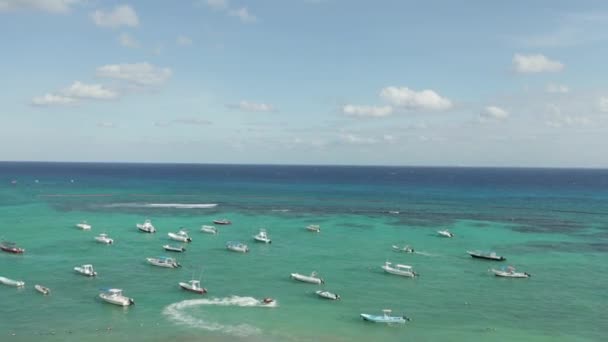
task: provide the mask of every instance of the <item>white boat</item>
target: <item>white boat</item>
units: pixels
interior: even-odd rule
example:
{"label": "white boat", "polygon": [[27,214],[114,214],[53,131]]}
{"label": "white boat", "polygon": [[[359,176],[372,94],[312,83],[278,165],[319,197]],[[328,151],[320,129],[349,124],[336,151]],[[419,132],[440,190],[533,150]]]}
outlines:
{"label": "white boat", "polygon": [[97,275],[97,273],[98,272],[94,271],[93,265],[89,264],[85,264],[85,265],[74,267],[74,271],[75,271],[80,274],[85,276],[92,277]]}
{"label": "white boat", "polygon": [[82,230],[91,230],[92,226],[91,225],[86,222],[88,221],[83,221],[80,223],[76,224],[76,227]]}
{"label": "white boat", "polygon": [[440,230],[436,232],[441,236],[450,238],[454,237],[454,234],[450,232],[447,230]]}
{"label": "white boat", "polygon": [[376,323],[404,323],[410,320],[407,316],[390,316],[392,310],[388,309],[384,309],[382,315],[360,314],[360,315],[364,320]]}
{"label": "white boat", "polygon": [[174,233],[172,232],[168,233],[169,238],[176,241],[185,242],[191,242],[192,240],[189,236],[187,232],[183,230],[178,231],[180,232]]}
{"label": "white boat", "polygon": [[159,257],[155,258],[146,258],[149,263],[156,266],[168,268],[174,268],[181,267],[181,266],[175,259],[167,257]]}
{"label": "white boat", "polygon": [[305,228],[309,231],[318,233],[322,230],[320,230],[320,226],[319,225],[315,225],[311,224],[312,225],[309,225]]}
{"label": "white boat", "polygon": [[46,295],[50,294],[51,290],[48,288],[38,284],[37,283],[34,287],[36,291],[37,291],[45,295]]}
{"label": "white boat", "polygon": [[291,278],[299,281],[304,282],[315,284],[323,284],[324,280],[323,279],[318,277],[317,271],[313,271],[309,276],[297,273],[293,273],[291,274]]}
{"label": "white boat", "polygon": [[381,268],[386,272],[392,274],[407,277],[413,277],[418,276],[418,274],[414,272],[412,266],[399,264],[394,264],[394,265],[390,262],[387,261]]}
{"label": "white boat", "polygon": [[215,226],[203,225],[201,228],[201,232],[207,233],[210,234],[218,234],[218,231],[216,227]]}
{"label": "white boat", "polygon": [[17,287],[23,287],[25,286],[25,282],[11,279],[4,277],[0,277],[0,284]]}
{"label": "white boat", "polygon": [[253,238],[255,241],[269,244],[272,243],[272,242],[265,229],[260,229],[259,233],[257,235],[253,236]]}
{"label": "white boat", "polygon": [[142,224],[138,224],[136,225],[139,230],[143,232],[150,233],[155,233],[156,231],[155,227],[154,227],[149,219],[146,219],[144,223]]}
{"label": "white boat", "polygon": [[121,289],[106,289],[98,295],[103,300],[109,303],[120,306],[128,306],[136,304],[133,299],[128,297],[124,296]]}
{"label": "white boat", "polygon": [[180,246],[175,246],[167,244],[168,245],[163,245],[163,247],[166,251],[177,252],[185,252],[186,250],[184,247]]}
{"label": "white boat", "polygon": [[183,289],[187,291],[193,292],[199,294],[203,294],[207,293],[207,289],[200,286],[200,281],[198,280],[191,280],[187,282],[179,282],[179,286]]}
{"label": "white boat", "polygon": [[212,221],[214,224],[225,225],[230,225],[231,223],[231,221],[227,219],[223,218],[224,219],[215,219]]}
{"label": "white boat", "polygon": [[495,275],[496,276],[500,277],[517,278],[528,278],[532,275],[526,272],[516,272],[514,267],[510,266],[497,270],[498,269],[491,269],[491,270]]}
{"label": "white boat", "polygon": [[392,249],[397,252],[410,253],[414,253],[415,250],[408,245],[406,245],[402,247],[395,245],[394,246],[393,244]]}
{"label": "white boat", "polygon": [[234,241],[229,241],[228,243],[227,241],[226,248],[229,250],[237,252],[245,253],[249,251],[248,247],[247,245],[240,242]]}
{"label": "white boat", "polygon": [[101,235],[97,236],[94,238],[97,242],[105,244],[113,244],[114,240],[108,237],[107,234],[103,233],[105,234],[99,234]]}
{"label": "white boat", "polygon": [[319,290],[315,292],[320,297],[332,300],[339,300],[340,298],[340,296],[339,295],[328,291]]}

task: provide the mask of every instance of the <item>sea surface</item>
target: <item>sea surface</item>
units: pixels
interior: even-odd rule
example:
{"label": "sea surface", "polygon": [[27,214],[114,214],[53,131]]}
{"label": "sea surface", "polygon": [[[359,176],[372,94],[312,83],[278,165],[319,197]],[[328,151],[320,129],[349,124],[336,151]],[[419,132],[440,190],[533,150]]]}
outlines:
{"label": "sea surface", "polygon": [[[0,254],[0,276],[26,281],[23,290],[0,285],[0,341],[527,341],[606,341],[608,334],[608,170],[389,167],[59,163],[24,163],[0,162],[0,238],[13,241],[27,250],[23,255]],[[389,326],[361,321],[360,313],[380,314],[385,307],[412,319],[406,324]],[[193,239],[183,254],[170,254],[160,247],[169,242],[167,234],[184,227]],[[137,303],[125,309],[105,303],[97,298],[101,288],[120,288]],[[414,279],[385,274],[380,267],[386,261],[411,265],[421,275]],[[488,269],[509,265],[533,275],[530,279],[504,279],[493,276]],[[177,269],[165,269],[146,264],[146,257],[173,255],[184,267]],[[326,282],[322,287],[290,280],[290,274],[317,271]],[[492,250],[507,258],[506,263],[471,259],[466,250]],[[176,283],[199,278],[209,292],[203,296],[182,291]],[[220,227],[218,236],[201,233],[199,228],[218,218],[229,218],[234,224]],[[225,250],[225,242],[236,239],[249,245],[251,253],[241,254]],[[75,266],[92,263],[100,276],[88,279],[73,272]],[[273,240],[273,244],[256,244],[251,237],[264,227]],[[313,293],[320,288],[340,294],[341,301],[322,300]],[[151,219],[159,232],[145,235],[135,228],[146,219]],[[115,245],[100,245],[92,238],[103,232],[115,239]],[[411,245],[417,253],[407,254],[391,251],[393,245]],[[44,296],[33,290],[34,283],[52,288],[51,296]],[[278,305],[271,307],[259,306],[259,298],[274,297]],[[93,226],[91,231],[81,231],[74,226],[84,219]],[[321,225],[321,234],[310,233],[304,228],[311,223]],[[438,236],[436,230],[448,229],[456,235],[451,239]]]}

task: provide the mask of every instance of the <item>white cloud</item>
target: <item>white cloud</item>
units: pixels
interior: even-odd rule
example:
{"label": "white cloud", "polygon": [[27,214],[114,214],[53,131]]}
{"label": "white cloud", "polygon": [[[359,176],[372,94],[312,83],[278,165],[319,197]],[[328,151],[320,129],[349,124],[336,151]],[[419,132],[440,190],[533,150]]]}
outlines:
{"label": "white cloud", "polygon": [[115,128],[118,126],[115,123],[111,122],[98,122],[96,125],[97,127],[102,128]]}
{"label": "white cloud", "polygon": [[228,8],[228,1],[226,0],[206,0],[205,2],[207,6],[217,10],[222,10]]}
{"label": "white cloud", "polygon": [[118,38],[120,45],[131,48],[136,48],[140,47],[140,43],[133,37],[130,34],[126,33],[121,33]]}
{"label": "white cloud", "polygon": [[235,17],[239,18],[242,22],[247,23],[253,23],[257,21],[257,17],[249,12],[247,8],[246,7],[242,7],[237,9],[231,10],[229,10],[228,14]]}
{"label": "white cloud", "polygon": [[64,95],[72,98],[95,99],[101,100],[114,99],[119,95],[117,93],[104,87],[103,85],[99,84],[86,84],[76,81],[74,83],[63,91]]}
{"label": "white cloud", "polygon": [[193,125],[197,126],[208,125],[212,124],[212,122],[205,119],[199,118],[180,118],[172,120],[163,122],[159,121],[152,123],[157,127],[169,127],[169,126],[177,124],[182,125]]}
{"label": "white cloud", "polygon": [[570,89],[569,88],[568,86],[560,84],[548,83],[545,89],[547,93],[568,93]]}
{"label": "white cloud", "polygon": [[603,96],[598,99],[598,109],[602,112],[608,113],[608,98],[607,96]]}
{"label": "white cloud", "polygon": [[512,61],[513,65],[515,71],[521,73],[529,73],[552,72],[558,72],[563,70],[564,64],[558,61],[552,60],[541,54],[533,54],[527,55],[519,54],[515,54]]}
{"label": "white cloud", "polygon": [[45,95],[33,98],[31,103],[34,105],[39,106],[67,105],[72,104],[77,101],[73,98],[65,96],[47,93]]}
{"label": "white cloud", "polygon": [[449,99],[442,97],[433,90],[426,90],[418,91],[412,90],[406,87],[397,87],[389,86],[391,87],[386,87],[381,90],[380,95],[383,99],[396,106],[407,109],[422,110],[445,110],[452,107],[452,103]]}
{"label": "white cloud", "polygon": [[35,10],[39,10],[52,13],[66,13],[70,11],[72,6],[82,1],[80,0],[0,0],[0,11],[21,10],[30,9]]}
{"label": "white cloud", "polygon": [[487,119],[504,120],[508,118],[509,116],[509,112],[499,107],[495,106],[486,106],[480,114],[481,119]]}
{"label": "white cloud", "polygon": [[340,141],[350,144],[359,145],[370,145],[375,144],[378,142],[376,139],[368,137],[364,137],[350,133],[346,133],[348,134],[344,134],[340,135]]}
{"label": "white cloud", "polygon": [[351,105],[349,104],[342,107],[342,112],[348,116],[363,117],[383,117],[391,115],[393,112],[393,108],[390,106],[367,106]]}
{"label": "white cloud", "polygon": [[270,104],[253,102],[242,100],[244,101],[242,101],[235,105],[236,104],[227,105],[227,107],[232,108],[238,109],[243,111],[252,112],[273,112],[277,110]]}
{"label": "white cloud", "polygon": [[176,44],[180,46],[191,46],[193,43],[192,39],[189,37],[182,35],[181,35],[176,38]]}
{"label": "white cloud", "polygon": [[545,122],[548,126],[558,128],[569,126],[588,126],[593,122],[588,117],[582,116],[576,116],[564,114],[560,106],[554,104],[550,104],[546,106],[548,114],[548,118]]}
{"label": "white cloud", "polygon": [[105,65],[97,68],[96,74],[98,77],[122,80],[141,86],[158,86],[164,84],[172,75],[172,70],[169,68],[164,68],[158,67],[146,62],[141,63]]}
{"label": "white cloud", "polygon": [[115,7],[112,11],[106,12],[101,10],[97,10],[90,15],[92,19],[96,25],[102,27],[117,28],[121,26],[137,27],[139,24],[139,20],[137,15],[134,9],[128,5],[120,5]]}

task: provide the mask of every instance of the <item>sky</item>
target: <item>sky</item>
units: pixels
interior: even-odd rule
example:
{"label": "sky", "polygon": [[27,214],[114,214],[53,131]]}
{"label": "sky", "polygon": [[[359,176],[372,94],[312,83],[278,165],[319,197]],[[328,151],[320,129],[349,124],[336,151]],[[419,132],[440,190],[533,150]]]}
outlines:
{"label": "sky", "polygon": [[608,1],[527,1],[287,0],[155,0],[127,1],[75,0],[0,0],[0,160],[44,161],[390,165],[525,167],[608,167]]}

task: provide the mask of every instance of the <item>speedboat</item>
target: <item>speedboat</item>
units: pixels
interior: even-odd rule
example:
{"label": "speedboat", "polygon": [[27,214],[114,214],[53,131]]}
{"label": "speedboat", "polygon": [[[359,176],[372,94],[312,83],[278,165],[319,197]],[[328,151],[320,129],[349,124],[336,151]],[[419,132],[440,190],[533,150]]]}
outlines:
{"label": "speedboat", "polygon": [[450,232],[447,230],[440,230],[436,232],[441,236],[450,238],[454,237],[454,234]]}
{"label": "speedboat", "polygon": [[97,273],[98,272],[94,271],[93,265],[89,264],[85,264],[85,265],[74,267],[74,271],[81,274],[82,275],[90,277],[93,277],[97,275]]}
{"label": "speedboat", "polygon": [[262,300],[259,302],[263,305],[269,305],[275,303],[275,299],[268,297],[267,297]]}
{"label": "speedboat", "polygon": [[191,242],[192,240],[188,235],[186,231],[182,230],[178,231],[180,232],[175,233],[169,232],[168,235],[170,239],[182,242]]}
{"label": "speedboat", "polygon": [[318,233],[322,230],[320,230],[320,227],[321,226],[312,224],[310,225],[309,225],[305,228],[309,231]]}
{"label": "speedboat", "polygon": [[265,229],[260,229],[259,233],[257,235],[253,236],[253,238],[255,241],[269,244],[272,243],[272,242]]}
{"label": "speedboat", "polygon": [[495,269],[491,269],[491,270],[495,275],[496,276],[500,277],[517,278],[528,278],[532,275],[526,272],[516,272],[514,267],[510,266],[507,267],[504,267],[499,270]]}
{"label": "speedboat", "polygon": [[150,233],[155,233],[156,231],[155,227],[152,225],[150,220],[148,219],[147,218],[143,224],[138,224],[136,225],[139,230],[143,232]]}
{"label": "speedboat", "polygon": [[37,283],[34,287],[36,291],[37,291],[45,295],[46,295],[50,294],[51,290],[48,288],[38,284]]}
{"label": "speedboat", "polygon": [[182,266],[175,260],[175,259],[167,257],[159,257],[157,258],[147,258],[147,260],[150,264],[161,267],[170,268],[177,268]]}
{"label": "speedboat", "polygon": [[467,252],[471,257],[476,258],[495,261],[505,261],[506,259],[505,257],[497,255],[495,252],[474,251],[473,251],[467,251]]}
{"label": "speedboat", "polygon": [[0,277],[0,284],[17,287],[23,287],[25,286],[25,282],[11,279],[4,277]]}
{"label": "speedboat", "polygon": [[166,251],[177,252],[185,252],[186,250],[184,247],[180,246],[175,246],[167,244],[168,245],[163,245],[163,247]]}
{"label": "speedboat", "polygon": [[128,306],[136,304],[133,299],[128,297],[124,296],[121,289],[117,289],[111,288],[113,289],[106,289],[98,295],[101,299],[109,303],[120,306]]}
{"label": "speedboat", "polygon": [[360,315],[364,320],[376,323],[404,323],[410,320],[407,316],[390,316],[392,310],[388,309],[384,309],[382,315],[360,314]]}
{"label": "speedboat", "polygon": [[88,221],[83,221],[80,223],[76,224],[76,227],[82,230],[91,230],[92,226],[91,225],[86,222]]}
{"label": "speedboat", "polygon": [[392,274],[407,277],[415,277],[419,275],[413,270],[412,266],[399,264],[394,264],[394,265],[390,262],[387,261],[381,268],[386,272]]}
{"label": "speedboat", "polygon": [[401,247],[393,244],[392,249],[397,252],[410,253],[414,253],[414,249],[412,248],[408,245]]}
{"label": "speedboat", "polygon": [[97,236],[94,238],[97,242],[105,244],[113,244],[114,240],[110,238],[107,236],[108,235],[104,233]]}
{"label": "speedboat", "polygon": [[323,279],[318,277],[317,271],[313,271],[309,276],[297,273],[291,273],[291,278],[299,281],[304,282],[315,284],[323,284],[324,280]]}
{"label": "speedboat", "polygon": [[7,241],[3,241],[1,242],[0,243],[0,250],[1,250],[8,253],[17,254],[21,254],[25,252],[25,249],[21,248],[16,245],[16,243]]}
{"label": "speedboat", "polygon": [[315,292],[320,297],[332,300],[339,300],[340,298],[340,296],[339,295],[328,291],[319,290]]}
{"label": "speedboat", "polygon": [[213,220],[214,225],[215,224],[224,225],[230,225],[231,223],[231,221],[227,219],[223,218],[225,219],[217,219]]}
{"label": "speedboat", "polygon": [[245,253],[249,251],[248,247],[247,245],[237,241],[229,241],[228,243],[227,241],[226,248],[229,250],[237,252]]}
{"label": "speedboat", "polygon": [[207,293],[207,289],[200,286],[200,281],[198,280],[191,280],[187,282],[179,282],[179,286],[184,290],[192,292],[199,294],[203,294]]}
{"label": "speedboat", "polygon": [[218,234],[218,231],[216,227],[207,225],[203,225],[201,228],[201,232],[207,233],[210,234]]}

